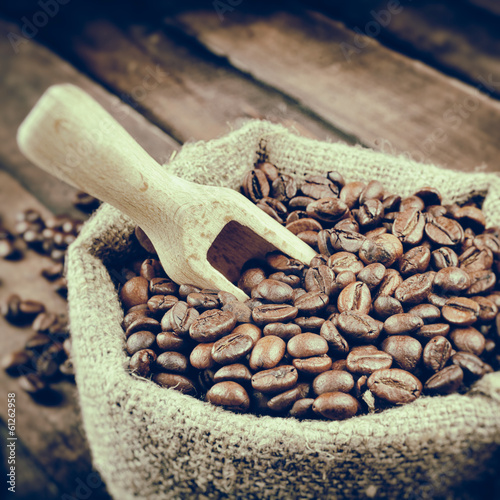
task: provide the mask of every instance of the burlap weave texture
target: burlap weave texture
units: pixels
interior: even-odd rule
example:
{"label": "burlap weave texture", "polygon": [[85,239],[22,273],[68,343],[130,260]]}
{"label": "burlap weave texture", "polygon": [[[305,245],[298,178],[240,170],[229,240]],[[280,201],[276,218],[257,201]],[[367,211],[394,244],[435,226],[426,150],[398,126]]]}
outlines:
{"label": "burlap weave texture", "polygon": [[[500,446],[500,373],[487,375],[468,394],[420,399],[412,404],[340,422],[310,421],[234,414],[129,374],[124,335],[120,325],[124,315],[104,262],[129,249],[133,223],[113,208],[105,204],[85,226],[76,243],[71,246],[68,257],[70,318],[77,380],[85,428],[95,464],[115,499],[144,498],[432,498],[445,494],[459,481],[472,479],[483,471]],[[279,126],[256,120],[218,140],[186,145],[166,168],[174,174],[200,183],[238,188],[244,173],[264,156],[281,170],[300,176],[338,169],[348,181],[378,178],[389,191],[407,196],[423,185],[438,186],[446,202],[464,201],[473,195],[486,195],[483,207],[489,223],[500,224],[500,178],[493,174],[454,172],[363,149],[301,138]]]}

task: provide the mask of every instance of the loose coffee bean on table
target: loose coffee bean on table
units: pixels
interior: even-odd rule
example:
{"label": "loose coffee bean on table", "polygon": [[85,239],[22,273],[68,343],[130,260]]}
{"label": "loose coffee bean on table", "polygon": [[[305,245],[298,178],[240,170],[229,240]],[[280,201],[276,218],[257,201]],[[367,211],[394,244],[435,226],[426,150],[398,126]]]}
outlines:
{"label": "loose coffee bean on table", "polygon": [[[267,161],[259,164],[243,178],[241,191],[263,211],[320,251],[308,266],[276,251],[246,264],[236,284],[250,297],[244,304],[229,293],[175,284],[165,275],[144,233],[138,228],[134,234],[148,254],[127,267],[135,270],[121,286],[120,297],[126,314],[123,325],[132,374],[151,379],[162,386],[196,396],[227,410],[304,418],[345,419],[363,413],[412,402],[423,395],[444,395],[464,390],[500,365],[500,285],[500,227],[488,228],[480,207],[468,202],[464,207],[444,205],[439,191],[425,185],[407,198],[386,192],[381,182],[346,182],[336,171],[295,180]],[[14,297],[3,307],[4,314],[14,317],[22,312],[21,300]],[[20,354],[4,362],[9,369],[29,362],[29,355]]]}

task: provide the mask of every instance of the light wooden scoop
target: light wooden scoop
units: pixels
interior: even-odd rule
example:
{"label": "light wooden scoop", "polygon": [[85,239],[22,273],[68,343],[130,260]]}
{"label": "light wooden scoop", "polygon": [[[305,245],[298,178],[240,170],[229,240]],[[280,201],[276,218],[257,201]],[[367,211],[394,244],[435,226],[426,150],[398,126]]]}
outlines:
{"label": "light wooden scoop", "polygon": [[68,84],[49,87],[19,128],[17,136],[19,147],[26,157],[39,167],[72,185],[118,208],[142,228],[151,240],[169,277],[179,284],[191,284],[204,288],[213,288],[231,292],[243,301],[248,297],[231,282],[237,280],[242,266],[250,258],[264,256],[267,252],[277,249],[294,258],[308,264],[315,255],[314,250],[258,208],[243,196],[232,189],[199,185],[171,175],[144,151],[126,131],[92,98],[78,87]]}

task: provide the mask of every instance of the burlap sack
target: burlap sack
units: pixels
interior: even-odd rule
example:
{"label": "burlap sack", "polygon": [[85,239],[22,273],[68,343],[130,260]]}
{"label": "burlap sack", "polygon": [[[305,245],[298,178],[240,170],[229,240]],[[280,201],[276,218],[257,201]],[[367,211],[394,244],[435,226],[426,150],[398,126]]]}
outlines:
{"label": "burlap sack", "polygon": [[[486,376],[467,395],[421,398],[412,404],[371,415],[360,416],[343,422],[311,421],[235,414],[128,374],[124,335],[120,326],[123,315],[117,294],[103,262],[128,250],[133,224],[111,206],[103,206],[85,226],[76,243],[70,247],[68,262],[70,316],[77,380],[84,422],[94,461],[113,496],[119,500],[134,498],[431,498],[448,493],[458,482],[475,478],[489,465],[500,444],[500,372]],[[440,189],[446,202],[467,200],[471,195],[485,195],[484,210],[490,223],[500,224],[500,179],[492,174],[453,172],[360,148],[324,143],[296,136],[282,127],[256,120],[218,140],[186,145],[166,168],[172,173],[200,183],[238,187],[243,175],[260,158],[265,157],[280,169],[301,177],[306,174],[338,170],[350,181],[376,178],[383,182],[387,189],[408,196],[420,186],[433,185]]]}

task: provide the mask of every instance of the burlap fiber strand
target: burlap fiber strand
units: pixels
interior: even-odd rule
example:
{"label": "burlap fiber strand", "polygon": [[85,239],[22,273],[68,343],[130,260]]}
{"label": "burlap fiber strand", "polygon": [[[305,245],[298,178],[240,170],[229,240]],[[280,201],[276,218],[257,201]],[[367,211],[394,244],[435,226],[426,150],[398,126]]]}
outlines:
{"label": "burlap fiber strand", "polygon": [[[485,470],[500,445],[500,373],[488,374],[466,395],[423,397],[409,405],[340,422],[312,421],[235,414],[129,374],[122,322],[123,314],[116,292],[103,261],[129,250],[133,223],[113,208],[105,204],[83,229],[81,235],[69,250],[67,273],[69,284],[70,319],[77,379],[84,423],[95,464],[115,499],[206,498],[432,498],[445,494],[460,481],[473,479]],[[244,173],[263,157],[283,171],[299,176],[338,169],[347,181],[379,179],[389,191],[408,196],[419,187],[429,185],[439,188],[446,202],[465,201],[473,195],[485,195],[484,209],[489,223],[500,224],[500,178],[494,174],[460,173],[342,144],[329,144],[297,136],[283,127],[256,120],[220,139],[186,145],[166,168],[174,174],[201,183],[238,188]]]}

